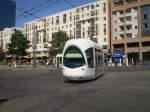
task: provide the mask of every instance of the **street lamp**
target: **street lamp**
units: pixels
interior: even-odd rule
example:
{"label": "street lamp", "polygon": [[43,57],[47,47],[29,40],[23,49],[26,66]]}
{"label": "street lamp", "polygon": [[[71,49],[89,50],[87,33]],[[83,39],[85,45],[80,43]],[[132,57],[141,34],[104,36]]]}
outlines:
{"label": "street lamp", "polygon": [[32,43],[33,55],[33,68],[36,68],[36,62],[35,53],[36,55],[35,50],[35,31],[36,33],[35,28],[35,24],[33,24],[33,38]]}

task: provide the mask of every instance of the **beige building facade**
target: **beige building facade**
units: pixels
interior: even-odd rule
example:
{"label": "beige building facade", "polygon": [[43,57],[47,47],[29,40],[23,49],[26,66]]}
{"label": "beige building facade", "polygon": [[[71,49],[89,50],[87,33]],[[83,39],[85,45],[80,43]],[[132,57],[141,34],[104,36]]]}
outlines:
{"label": "beige building facade", "polygon": [[3,38],[3,31],[0,31],[0,49],[2,49],[3,40],[2,36]]}
{"label": "beige building facade", "polygon": [[[37,57],[44,56],[48,56],[49,54],[49,47],[51,46],[52,34],[56,32],[61,31],[65,32],[70,38],[87,38],[91,39],[95,41],[102,46],[106,54],[108,50],[109,29],[108,8],[108,1],[106,0],[97,0],[97,1],[80,6],[61,12],[45,17],[41,18],[42,19],[32,21],[25,23],[24,27],[25,31],[25,34],[27,38],[30,42],[30,48],[27,50],[32,56],[33,52],[36,52]],[[35,47],[35,51],[33,49]]]}
{"label": "beige building facade", "polygon": [[150,0],[110,0],[111,12],[111,36],[110,40],[111,46],[111,52],[114,53],[118,50],[121,50],[121,52],[124,52],[124,56],[129,63],[129,64],[132,63],[136,64],[141,63],[146,64],[150,64]]}
{"label": "beige building facade", "polygon": [[7,44],[11,42],[11,38],[13,33],[14,33],[15,29],[22,31],[24,30],[21,28],[13,27],[11,28],[5,28],[1,31],[0,32],[0,46],[4,51],[5,53],[7,50]]}

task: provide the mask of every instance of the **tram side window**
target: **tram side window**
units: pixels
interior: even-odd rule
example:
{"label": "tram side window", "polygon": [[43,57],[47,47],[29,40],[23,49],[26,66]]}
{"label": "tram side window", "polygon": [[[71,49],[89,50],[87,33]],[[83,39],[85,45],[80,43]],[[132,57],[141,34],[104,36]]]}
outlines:
{"label": "tram side window", "polygon": [[62,59],[63,58],[59,57],[59,63],[62,64]]}
{"label": "tram side window", "polygon": [[102,55],[102,51],[99,50],[98,53],[99,51],[98,58],[98,64],[99,66],[103,65],[103,60]]}
{"label": "tram side window", "polygon": [[98,65],[98,51],[99,50],[95,49],[95,61],[97,67]]}
{"label": "tram side window", "polygon": [[90,48],[85,51],[87,58],[88,65],[90,68],[94,68],[94,64],[93,55],[93,48]]}

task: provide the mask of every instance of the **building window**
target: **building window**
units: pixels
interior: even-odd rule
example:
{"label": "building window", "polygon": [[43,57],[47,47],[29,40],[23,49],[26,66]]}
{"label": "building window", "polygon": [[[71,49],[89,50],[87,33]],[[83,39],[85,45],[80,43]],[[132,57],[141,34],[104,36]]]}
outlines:
{"label": "building window", "polygon": [[63,14],[63,23],[66,23],[66,19],[67,15],[65,14]]}
{"label": "building window", "polygon": [[91,9],[94,9],[96,7],[93,5],[91,5]]}
{"label": "building window", "polygon": [[80,9],[79,11],[79,7],[76,11],[76,13],[79,13]]}
{"label": "building window", "polygon": [[72,12],[70,12],[70,21],[72,21]]}
{"label": "building window", "polygon": [[78,20],[79,19],[79,15],[76,15],[76,20]]}
{"label": "building window", "polygon": [[70,21],[72,21],[72,16],[70,16]]}
{"label": "building window", "polygon": [[133,29],[132,28],[132,26],[130,25],[126,25],[126,29],[129,30]]}
{"label": "building window", "polygon": [[131,16],[127,16],[126,19],[126,21],[131,21]]}
{"label": "building window", "polygon": [[70,39],[72,36],[72,30],[70,30]]}
{"label": "building window", "polygon": [[126,13],[131,13],[131,8],[129,9],[128,10],[127,8]]}
{"label": "building window", "polygon": [[103,49],[107,49],[107,45],[103,45]]}
{"label": "building window", "polygon": [[132,33],[127,33],[126,36],[128,38],[132,38]]}
{"label": "building window", "polygon": [[84,7],[82,7],[82,11],[84,11]]}
{"label": "building window", "polygon": [[119,15],[123,15],[124,13],[124,11],[122,10],[118,12],[121,14]]}
{"label": "building window", "polygon": [[148,19],[148,15],[146,14],[144,14],[144,19]]}
{"label": "building window", "polygon": [[120,26],[119,26],[122,32],[123,30],[124,32],[124,25]]}
{"label": "building window", "polygon": [[84,18],[84,15],[82,15],[82,18]]}
{"label": "building window", "polygon": [[104,38],[104,42],[106,42],[106,38]]}
{"label": "building window", "polygon": [[98,17],[97,18],[96,16],[95,21],[98,21]]}
{"label": "building window", "polygon": [[87,13],[87,16],[89,16],[89,13]]}
{"label": "building window", "polygon": [[115,6],[122,5],[123,5],[123,0],[113,0]]}
{"label": "building window", "polygon": [[93,11],[91,11],[91,16],[95,16],[95,12]]}
{"label": "building window", "polygon": [[99,4],[97,4],[96,7],[99,7]]}
{"label": "building window", "polygon": [[52,26],[53,24],[53,17],[52,19]]}
{"label": "building window", "polygon": [[103,3],[103,12],[106,13],[106,3]]}
{"label": "building window", "polygon": [[106,17],[104,17],[104,20],[106,20]]}
{"label": "building window", "polygon": [[106,24],[104,24],[104,35],[106,35]]}
{"label": "building window", "polygon": [[86,10],[89,10],[89,6],[85,7],[88,9]]}
{"label": "building window", "polygon": [[56,23],[58,26],[59,22],[59,16],[56,16]]}
{"label": "building window", "polygon": [[146,23],[144,23],[144,27],[147,28],[148,28],[148,24]]}
{"label": "building window", "polygon": [[83,39],[85,37],[85,33],[83,31]]}
{"label": "building window", "polygon": [[98,15],[98,10],[95,11],[96,15]]}

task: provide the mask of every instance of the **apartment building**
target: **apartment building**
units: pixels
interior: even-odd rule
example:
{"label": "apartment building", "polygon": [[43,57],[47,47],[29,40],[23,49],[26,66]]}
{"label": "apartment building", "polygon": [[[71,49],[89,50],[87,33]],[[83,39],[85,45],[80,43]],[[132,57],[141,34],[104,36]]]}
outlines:
{"label": "apartment building", "polygon": [[2,45],[3,41],[2,39],[3,33],[4,32],[0,31],[0,49],[2,49]]}
{"label": "apartment building", "polygon": [[61,12],[42,18],[38,20],[31,21],[27,23],[26,22],[24,26],[25,28],[25,33],[27,37],[27,38],[30,42],[30,47],[27,51],[32,54],[33,54],[33,48],[35,48],[36,55],[40,57],[43,56],[48,56],[49,52],[49,48],[51,45],[50,43],[52,39],[52,34],[56,32],[61,31],[65,32],[70,38],[86,38],[91,39],[95,41],[102,46],[106,54],[108,50],[109,29],[108,20],[109,22],[108,15],[108,1],[106,0],[97,0],[97,1],[80,6]]}
{"label": "apartment building", "polygon": [[111,8],[111,52],[114,53],[118,50],[122,51],[127,62],[128,61],[130,63],[134,62],[135,63],[133,64],[138,63],[150,64],[150,0],[111,0],[110,4]]}
{"label": "apartment building", "polygon": [[16,2],[12,0],[0,0],[0,15],[1,13],[0,18],[0,30],[3,30],[5,28],[15,27],[16,13]]}
{"label": "apartment building", "polygon": [[1,39],[0,45],[2,49],[6,52],[7,50],[7,44],[11,42],[11,40],[12,34],[13,34],[15,29],[22,31],[24,30],[21,28],[11,27],[13,28],[6,28],[1,31],[0,32],[0,41]]}

